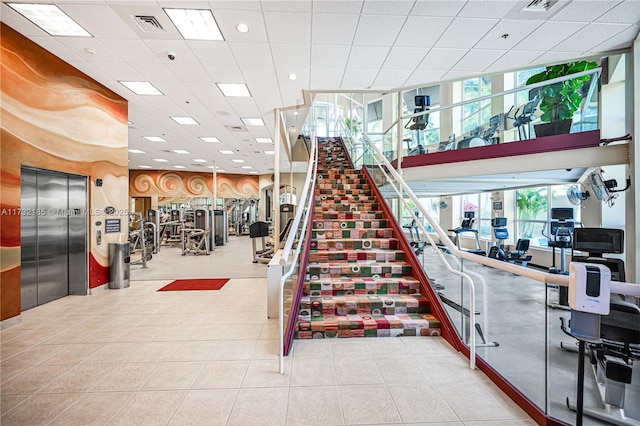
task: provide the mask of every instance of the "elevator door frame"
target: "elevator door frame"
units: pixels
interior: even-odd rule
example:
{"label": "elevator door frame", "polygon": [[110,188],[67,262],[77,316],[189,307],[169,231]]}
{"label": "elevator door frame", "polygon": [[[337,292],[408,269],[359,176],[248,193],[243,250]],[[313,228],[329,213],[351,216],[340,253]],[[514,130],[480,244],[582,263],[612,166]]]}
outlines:
{"label": "elevator door frame", "polygon": [[[21,193],[21,207],[24,212],[22,219],[31,222],[31,229],[26,227],[21,222],[21,247],[25,251],[21,257],[22,274],[21,281],[21,298],[27,295],[32,300],[21,300],[21,311],[38,306],[68,295],[88,295],[88,255],[89,251],[88,240],[89,229],[88,200],[88,180],[86,176],[26,166],[21,166],[21,181],[35,182],[35,189],[28,195],[28,199]],[[50,189],[57,185],[60,191],[63,187],[65,196],[57,201],[45,198],[52,195]],[[47,235],[60,230],[56,228],[66,229],[59,236],[59,241],[47,243]],[[65,265],[61,271],[55,271],[57,265]],[[54,283],[60,276],[63,282]],[[64,249],[65,254],[55,253]],[[44,191],[41,199],[38,191]],[[66,230],[66,237],[60,237]],[[51,244],[59,245],[52,249]],[[28,229],[33,231],[24,235]],[[21,191],[25,189],[21,182]],[[50,274],[47,280],[47,268]],[[49,227],[42,233],[48,223]],[[66,283],[66,291],[62,290]]]}

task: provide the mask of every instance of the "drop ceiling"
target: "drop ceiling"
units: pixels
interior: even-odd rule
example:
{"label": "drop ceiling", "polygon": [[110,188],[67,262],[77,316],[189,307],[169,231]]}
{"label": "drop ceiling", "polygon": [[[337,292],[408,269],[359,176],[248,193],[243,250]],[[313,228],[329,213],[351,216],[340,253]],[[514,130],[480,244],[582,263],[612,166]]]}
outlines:
{"label": "drop ceiling", "polygon": [[[130,169],[149,167],[154,169],[204,171],[214,163],[229,173],[273,173],[273,145],[257,143],[255,138],[274,138],[274,108],[294,108],[287,112],[292,138],[299,132],[306,109],[299,107],[300,115],[292,115],[296,105],[304,104],[304,91],[345,90],[387,90],[434,83],[488,72],[493,73],[585,56],[630,46],[640,30],[640,3],[636,0],[558,0],[545,12],[521,11],[530,1],[342,0],[253,1],[151,0],[57,0],[45,2],[55,4],[93,36],[89,37],[51,36],[3,3],[0,12],[1,21],[119,94],[129,101],[129,148],[145,153],[129,153]],[[173,25],[163,8],[211,9],[225,41],[185,40]],[[118,81],[150,81],[164,96],[135,95]],[[225,97],[214,83],[245,83],[252,97]],[[164,31],[144,31],[132,18],[136,14],[156,18]],[[198,125],[179,125],[171,116],[192,117]],[[264,126],[245,125],[241,118],[263,118]],[[243,22],[250,30],[242,34],[235,27]],[[216,137],[220,143],[204,142],[200,137]],[[144,137],[162,137],[167,142],[151,142]],[[222,155],[220,150],[231,150],[234,155]],[[179,154],[172,150],[186,150],[190,154]],[[169,52],[175,53],[175,61],[168,58]],[[169,160],[160,164],[156,158]]]}

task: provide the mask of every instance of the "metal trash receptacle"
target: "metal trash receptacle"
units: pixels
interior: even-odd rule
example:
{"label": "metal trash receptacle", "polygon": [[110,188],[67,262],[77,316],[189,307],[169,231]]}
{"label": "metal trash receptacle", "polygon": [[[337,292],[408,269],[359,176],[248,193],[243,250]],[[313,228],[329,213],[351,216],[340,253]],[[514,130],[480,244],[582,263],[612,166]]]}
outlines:
{"label": "metal trash receptacle", "polygon": [[130,287],[130,247],[129,242],[119,242],[117,243],[109,243],[109,289],[120,289]]}

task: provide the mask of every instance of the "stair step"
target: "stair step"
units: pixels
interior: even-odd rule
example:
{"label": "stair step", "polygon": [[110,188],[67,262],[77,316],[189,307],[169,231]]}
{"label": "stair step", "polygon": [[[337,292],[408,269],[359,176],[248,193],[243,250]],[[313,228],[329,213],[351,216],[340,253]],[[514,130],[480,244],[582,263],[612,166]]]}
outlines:
{"label": "stair step", "polygon": [[384,219],[380,220],[366,220],[356,219],[334,220],[330,220],[314,221],[314,229],[365,229],[388,228],[388,221]]}
{"label": "stair step", "polygon": [[309,264],[322,262],[343,263],[382,262],[388,263],[393,262],[405,262],[405,257],[404,252],[400,250],[382,250],[378,249],[368,250],[345,250],[334,251],[313,251],[309,253]]}
{"label": "stair step", "polygon": [[399,246],[398,240],[394,238],[383,238],[379,239],[375,238],[369,239],[353,239],[349,238],[349,239],[312,240],[310,244],[312,250],[320,251],[353,250],[362,250],[367,251],[373,249],[397,250]]}
{"label": "stair step", "polygon": [[380,205],[377,203],[335,203],[327,202],[320,205],[321,206],[316,206],[316,210],[323,212],[363,212],[374,213],[379,212]]}
{"label": "stair step", "polygon": [[319,240],[326,239],[362,239],[385,238],[394,238],[393,229],[389,228],[377,228],[373,229],[331,229],[327,230],[323,229],[317,230],[312,230],[311,238]]}
{"label": "stair step", "polygon": [[322,316],[371,315],[423,314],[430,313],[430,308],[429,301],[423,296],[419,294],[415,295],[353,295],[321,297],[309,296],[303,296],[300,301],[300,320],[310,320]]}
{"label": "stair step", "polygon": [[361,177],[351,177],[340,175],[332,178],[318,178],[318,183],[329,185],[337,185],[342,184],[342,185],[346,184],[351,185],[367,185],[368,183],[366,179]]}
{"label": "stair step", "polygon": [[317,180],[320,181],[331,179],[364,179],[363,176],[359,170],[351,169],[339,169],[334,167],[330,167],[330,168],[322,170],[318,170]]}
{"label": "stair step", "polygon": [[317,209],[314,213],[314,221],[319,220],[347,220],[351,219],[368,220],[383,219],[385,215],[381,212],[356,212],[358,211],[350,212],[322,212]]}
{"label": "stair step", "polygon": [[368,187],[366,188],[356,188],[354,184],[354,188],[338,188],[332,187],[322,188],[316,187],[316,194],[319,195],[325,194],[330,195],[371,195],[371,191]]}
{"label": "stair step", "polygon": [[333,278],[348,277],[377,278],[381,277],[386,278],[397,278],[410,276],[412,272],[412,268],[410,264],[403,262],[377,262],[371,263],[351,264],[327,262],[310,265],[307,268],[307,276],[311,281],[320,278]]}
{"label": "stair step", "polygon": [[324,338],[371,337],[420,336],[440,336],[440,323],[432,314],[398,314],[396,315],[357,315],[335,316],[322,316],[309,320],[299,320],[296,326],[295,337],[299,339]]}
{"label": "stair step", "polygon": [[352,195],[332,194],[324,194],[320,195],[315,195],[315,203],[322,202],[332,202],[337,203],[346,201],[349,202],[357,201],[362,202],[373,202],[377,201],[377,197],[373,195],[356,194]]}
{"label": "stair step", "polygon": [[311,296],[330,296],[353,295],[366,295],[375,294],[379,295],[396,294],[415,294],[419,293],[420,285],[419,281],[410,276],[394,278],[353,278],[349,277],[339,278],[321,278],[308,280],[303,283],[303,294]]}

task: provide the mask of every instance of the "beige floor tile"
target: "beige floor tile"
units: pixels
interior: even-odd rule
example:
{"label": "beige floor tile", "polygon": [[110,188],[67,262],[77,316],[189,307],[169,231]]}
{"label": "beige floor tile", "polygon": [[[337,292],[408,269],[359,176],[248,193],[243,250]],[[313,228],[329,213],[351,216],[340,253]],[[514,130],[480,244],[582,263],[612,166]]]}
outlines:
{"label": "beige floor tile", "polygon": [[4,384],[18,375],[30,368],[32,366],[17,365],[12,366],[0,366],[0,383]]}
{"label": "beige floor tile", "polygon": [[418,365],[427,375],[431,381],[440,383],[449,382],[462,382],[472,380],[483,380],[484,374],[479,370],[473,370],[469,369],[468,360],[458,353],[445,356],[437,356],[439,357],[419,355],[414,356]]}
{"label": "beige floor tile", "polygon": [[389,357],[376,358],[376,363],[385,383],[423,383],[429,381],[428,377],[416,362],[412,356],[406,355],[399,355],[393,358]]}
{"label": "beige floor tile", "polygon": [[48,359],[54,356],[64,349],[65,345],[53,345],[46,344],[42,345],[34,345],[26,348],[18,354],[6,360],[3,359],[2,363],[2,367],[13,366],[21,366],[45,364]]}
{"label": "beige floor tile", "polygon": [[178,347],[168,359],[170,361],[208,361],[221,343],[220,341],[185,341],[180,343]]}
{"label": "beige floor tile", "polygon": [[147,342],[154,341],[154,337],[158,332],[160,328],[156,326],[129,326],[125,327],[117,327],[125,331],[114,341],[123,342]]}
{"label": "beige floor tile", "polygon": [[163,390],[186,389],[190,389],[198,377],[205,366],[205,362],[166,362],[161,364],[157,371],[154,374],[143,386],[143,390]]}
{"label": "beige floor tile", "polygon": [[105,393],[87,393],[78,398],[74,404],[55,418],[50,425],[69,426],[75,426],[106,425],[125,404],[133,397],[134,393],[122,392],[109,392]]}
{"label": "beige floor tile", "polygon": [[192,332],[195,327],[187,326],[183,325],[181,326],[171,325],[169,326],[158,326],[154,327],[156,330],[152,340],[157,341],[184,341],[188,339]]}
{"label": "beige floor tile", "polygon": [[70,371],[75,366],[69,365],[56,365],[48,366],[42,365],[25,369],[24,371],[2,385],[1,391],[2,395],[33,394],[52,381]]}
{"label": "beige floor tile", "polygon": [[188,393],[170,421],[169,425],[189,425],[193,426],[212,425],[225,425],[229,417],[238,392],[238,389],[218,389],[214,390],[193,390]]}
{"label": "beige floor tile", "polygon": [[0,403],[0,415],[3,415],[20,404],[32,396],[30,395],[2,395]]}
{"label": "beige floor tile", "polygon": [[228,388],[239,388],[244,378],[250,361],[209,361],[204,367],[193,385],[193,389],[205,389]]}
{"label": "beige floor tile", "polygon": [[57,394],[35,395],[31,397],[5,414],[0,419],[0,423],[4,426],[13,426],[38,425],[48,423],[65,410],[79,398],[82,394],[77,393],[73,394]]}
{"label": "beige floor tile", "polygon": [[395,384],[387,385],[404,423],[411,423],[424,422],[422,423],[455,421],[456,422],[460,420],[444,398],[433,385],[426,383],[411,383],[407,384]]}
{"label": "beige floor tile", "polygon": [[472,382],[462,382],[436,383],[437,388],[454,411],[461,421],[496,420],[513,420],[511,413],[492,395],[490,391],[483,389],[481,380]]}
{"label": "beige floor tile", "polygon": [[386,385],[347,385],[339,387],[341,403],[343,410],[345,424],[400,423],[402,420],[388,390]]}
{"label": "beige floor tile", "polygon": [[378,358],[402,356],[410,355],[409,349],[407,347],[404,343],[402,338],[380,338],[378,339],[365,339],[365,342],[374,358]]}
{"label": "beige floor tile", "polygon": [[128,355],[122,360],[128,362],[140,362],[163,361],[168,360],[180,346],[180,342],[170,341],[172,342],[150,342],[138,343],[134,350],[128,353]]}
{"label": "beige floor tile", "polygon": [[187,340],[203,340],[207,341],[224,339],[226,334],[226,330],[222,327],[202,326],[198,326],[193,328],[193,330],[189,336]]}
{"label": "beige floor tile", "polygon": [[535,426],[537,423],[531,419],[527,420],[510,420],[498,421],[494,420],[488,421],[465,421],[463,426]]}
{"label": "beige floor tile", "polygon": [[253,359],[277,359],[279,356],[279,340],[275,339],[270,340],[258,340],[253,353],[252,356]]}
{"label": "beige floor tile", "polygon": [[457,352],[441,337],[432,336],[427,338],[402,337],[400,338],[408,349],[410,353],[416,356],[448,356]]}
{"label": "beige floor tile", "polygon": [[[238,324],[231,324],[227,327],[225,327],[224,339],[258,339],[259,336],[262,329],[262,323],[256,324],[252,324],[240,323]],[[242,318],[239,318],[238,321],[243,322]],[[237,315],[233,313],[234,317]],[[252,318],[255,320],[255,317]]]}
{"label": "beige floor tile", "polygon": [[279,374],[279,365],[277,360],[251,360],[244,379],[242,383],[242,388],[253,387],[276,387],[289,386],[291,363],[285,363],[286,370],[285,374]]}
{"label": "beige floor tile", "polygon": [[373,355],[369,349],[365,339],[338,339],[329,339],[332,354],[335,359],[350,359],[369,360],[373,360]]}
{"label": "beige floor tile", "polygon": [[264,324],[259,335],[259,339],[267,340],[278,339],[279,335],[279,324],[277,319],[267,319]]}
{"label": "beige floor tile", "polygon": [[293,386],[333,386],[337,385],[336,374],[332,358],[306,360],[299,357],[292,360],[291,376],[290,385]]}
{"label": "beige floor tile", "polygon": [[334,356],[334,363],[338,385],[359,384],[382,384],[384,381],[376,363],[373,359],[365,359],[335,358]]}
{"label": "beige floor tile", "polygon": [[47,358],[43,363],[48,365],[57,364],[77,364],[83,362],[86,358],[90,357],[99,350],[103,348],[106,344],[102,343],[76,343],[72,344],[62,345],[62,349],[51,357]]}
{"label": "beige floor tile", "polygon": [[187,393],[187,391],[146,391],[136,393],[118,413],[109,424],[110,426],[123,425],[137,425],[146,426],[167,424]]}
{"label": "beige floor tile", "polygon": [[105,344],[89,356],[82,359],[81,363],[103,363],[122,362],[132,353],[138,349],[140,343],[126,342],[116,342]]}
{"label": "beige floor tile", "polygon": [[271,426],[278,425],[284,425],[286,421],[287,411],[288,394],[289,390],[286,388],[256,388],[252,389],[240,389],[238,394],[227,425],[267,425]]}
{"label": "beige floor tile", "polygon": [[256,340],[221,340],[216,343],[215,349],[211,355],[210,360],[250,360],[256,346]]}
{"label": "beige floor tile", "polygon": [[316,386],[312,387],[291,387],[289,393],[289,400],[287,414],[287,425],[340,425],[344,424],[339,394],[337,386]]}
{"label": "beige floor tile", "polygon": [[43,386],[37,392],[41,394],[46,393],[62,393],[85,392],[92,388],[96,382],[101,381],[111,369],[111,364],[80,364],[72,368],[65,373],[54,380]]}
{"label": "beige floor tile", "polygon": [[154,374],[159,368],[161,364],[158,361],[153,363],[120,363],[110,364],[110,368],[106,373],[103,379],[99,381],[91,388],[91,392],[104,392],[115,391],[119,392],[126,391],[135,391],[140,390],[143,386]]}
{"label": "beige floor tile", "polygon": [[327,339],[310,339],[308,340],[294,340],[293,347],[293,357],[299,357],[308,359],[315,358],[326,358],[331,357],[331,348],[330,344],[331,340]]}

